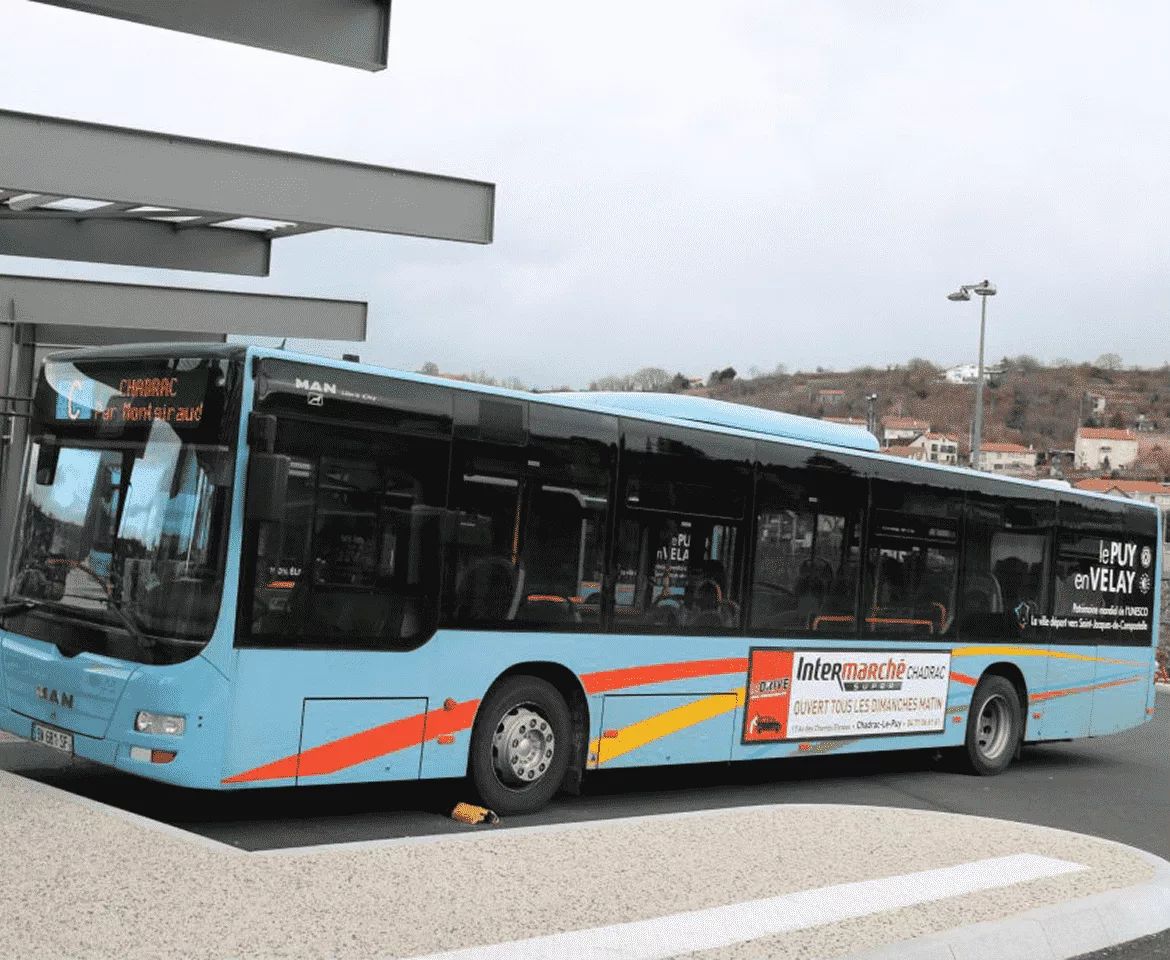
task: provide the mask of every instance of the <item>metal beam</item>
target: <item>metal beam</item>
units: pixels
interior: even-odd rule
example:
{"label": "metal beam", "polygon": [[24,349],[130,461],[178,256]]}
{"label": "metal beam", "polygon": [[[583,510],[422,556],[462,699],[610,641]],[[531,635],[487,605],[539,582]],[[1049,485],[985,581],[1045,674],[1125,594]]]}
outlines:
{"label": "metal beam", "polygon": [[[0,180],[6,187],[62,196],[120,201],[243,217],[478,243],[491,243],[493,232],[494,184],[324,158],[0,110]],[[166,3],[158,6],[199,6],[195,4]]]}
{"label": "metal beam", "polygon": [[[16,323],[35,326],[37,341],[85,345],[89,343],[132,342],[139,339],[219,339],[225,334],[361,341],[366,337],[367,304],[363,302],[169,287],[162,287],[0,275],[0,304],[11,304]],[[123,338],[118,342],[109,338],[112,330]],[[75,328],[74,340],[62,339],[71,335],[66,327]],[[107,333],[87,332],[76,328],[94,328]]]}
{"label": "metal beam", "polygon": [[0,217],[0,254],[19,256],[256,276],[268,276],[271,241],[266,235],[254,232],[207,227],[178,231],[173,224],[138,219],[126,220],[109,217],[79,219],[66,216],[40,217]]}
{"label": "metal beam", "polygon": [[33,210],[45,204],[57,201],[64,198],[58,195],[29,194],[18,198],[9,199],[7,205],[10,210],[15,211],[28,211]]}
{"label": "metal beam", "polygon": [[124,328],[75,326],[74,325],[37,323],[33,328],[37,347],[101,347],[135,343],[206,342],[226,342],[226,335],[203,332],[167,330],[166,331]]}
{"label": "metal beam", "polygon": [[43,3],[111,17],[373,71],[386,68],[391,0],[188,0],[38,0]]}

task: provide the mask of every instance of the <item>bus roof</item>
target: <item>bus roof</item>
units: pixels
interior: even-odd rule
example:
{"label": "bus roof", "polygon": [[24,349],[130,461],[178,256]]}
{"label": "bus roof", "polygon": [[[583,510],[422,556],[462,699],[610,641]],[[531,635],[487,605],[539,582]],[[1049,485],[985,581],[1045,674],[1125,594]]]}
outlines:
{"label": "bus roof", "polygon": [[[896,462],[911,470],[963,475],[982,482],[1046,489],[1062,498],[1120,500],[1107,494],[1075,488],[1058,490],[1033,480],[993,474],[968,467],[908,460],[883,453],[875,437],[868,444],[860,429],[804,417],[703,398],[669,394],[594,392],[558,392],[534,393],[361,363],[327,358],[267,347],[248,347],[249,355],[278,358],[452,388],[528,401],[595,410],[613,415],[629,415],[636,419],[667,422],[682,426],[701,425],[717,432],[787,440],[798,444],[854,452],[863,457]],[[705,404],[713,404],[715,409],[731,408],[736,411],[737,423],[699,417],[698,411],[712,409]],[[792,433],[781,433],[774,420],[770,429],[760,430],[768,417],[782,418]],[[670,402],[679,400],[690,401],[695,404],[689,417],[683,417],[681,404],[669,411]],[[1160,511],[1156,505],[1126,498],[1124,502],[1134,507]],[[758,421],[752,420],[753,415],[761,415]]]}
{"label": "bus roof", "polygon": [[861,450],[876,451],[880,449],[876,436],[859,427],[833,423],[806,417],[703,397],[673,394],[622,392],[552,393],[557,400],[568,405],[591,409],[617,409],[658,417],[666,417],[708,426],[727,427],[776,437]]}

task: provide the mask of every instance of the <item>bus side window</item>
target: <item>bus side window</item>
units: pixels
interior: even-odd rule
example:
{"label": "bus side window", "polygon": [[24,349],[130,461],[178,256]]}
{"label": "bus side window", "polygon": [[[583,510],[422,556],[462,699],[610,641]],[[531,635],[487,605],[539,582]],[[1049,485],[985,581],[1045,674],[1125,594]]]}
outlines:
{"label": "bus side window", "polygon": [[258,528],[251,641],[265,645],[382,649],[416,645],[436,629],[440,585],[439,543],[427,543],[411,513],[415,507],[442,507],[446,494],[448,442],[440,438],[341,428],[335,425],[282,418],[277,431],[276,451],[292,457],[284,520],[279,528]]}
{"label": "bus side window", "polygon": [[621,481],[621,508],[614,553],[613,631],[627,633],[654,632],[718,634],[736,630],[741,626],[739,586],[744,550],[742,531],[754,448],[750,442],[723,436],[704,435],[695,431],[626,422],[626,464]]}
{"label": "bus side window", "polygon": [[509,438],[470,437],[457,443],[451,505],[464,513],[484,518],[486,532],[478,546],[459,544],[445,621],[456,627],[566,630],[599,630],[610,490],[618,435],[616,419],[532,402],[523,421],[526,429]]}
{"label": "bus side window", "polygon": [[856,629],[855,609],[860,566],[860,515],[866,492],[865,483],[849,478],[842,479],[807,470],[789,471],[774,469],[762,472],[757,487],[757,527],[752,586],[751,629],[787,634],[808,632],[826,635],[852,635]]}
{"label": "bus side window", "polygon": [[1058,507],[1059,529],[1055,562],[1055,589],[1052,644],[1151,645],[1153,599],[1159,587],[1155,580],[1157,550],[1155,517],[1152,512],[1106,498],[1088,502],[1061,499]]}
{"label": "bus side window", "polygon": [[617,418],[535,403],[530,404],[530,436],[526,466],[526,515],[521,541],[521,562],[524,568],[526,583],[516,618],[525,624],[546,624],[548,629],[594,631],[601,630],[606,541],[610,514],[610,491],[616,466],[619,435]]}
{"label": "bus side window", "polygon": [[973,494],[967,505],[963,580],[960,598],[959,631],[964,640],[1043,641],[1048,633],[1037,621],[1049,613],[1049,584],[1051,568],[1050,534],[1055,520],[1055,502],[1040,499],[1004,498]]}
{"label": "bus side window", "polygon": [[960,522],[964,496],[921,486],[874,480],[867,565],[867,583],[863,606],[863,632],[870,634],[903,635],[921,639],[950,634],[955,621]]}

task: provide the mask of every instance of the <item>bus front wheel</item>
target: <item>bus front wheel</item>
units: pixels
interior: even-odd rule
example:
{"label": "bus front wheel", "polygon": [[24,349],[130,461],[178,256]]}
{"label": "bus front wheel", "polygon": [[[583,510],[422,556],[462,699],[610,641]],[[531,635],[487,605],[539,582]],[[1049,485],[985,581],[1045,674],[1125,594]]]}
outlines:
{"label": "bus front wheel", "polygon": [[1008,767],[1016,753],[1023,735],[1022,707],[1015,687],[1008,679],[997,675],[989,675],[981,679],[974,692],[969,710],[964,753],[965,765],[970,772],[980,775],[992,775],[1000,773]]}
{"label": "bus front wheel", "polygon": [[502,815],[530,813],[540,809],[554,796],[564,778],[572,750],[572,719],[564,699],[552,684],[533,676],[516,676],[504,680],[482,704],[472,736],[469,771],[479,797],[485,806]]}

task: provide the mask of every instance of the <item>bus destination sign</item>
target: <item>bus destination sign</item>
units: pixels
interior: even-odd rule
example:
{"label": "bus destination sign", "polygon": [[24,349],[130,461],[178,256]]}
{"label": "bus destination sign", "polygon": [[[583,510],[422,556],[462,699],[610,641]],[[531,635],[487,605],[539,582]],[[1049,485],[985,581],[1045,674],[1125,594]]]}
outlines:
{"label": "bus destination sign", "polygon": [[180,372],[169,370],[153,375],[103,376],[100,380],[84,375],[74,367],[46,373],[56,392],[55,417],[57,421],[98,421],[111,426],[118,424],[147,424],[153,421],[166,422],[180,429],[198,425],[202,420],[208,380],[208,367],[201,365],[192,370]]}

